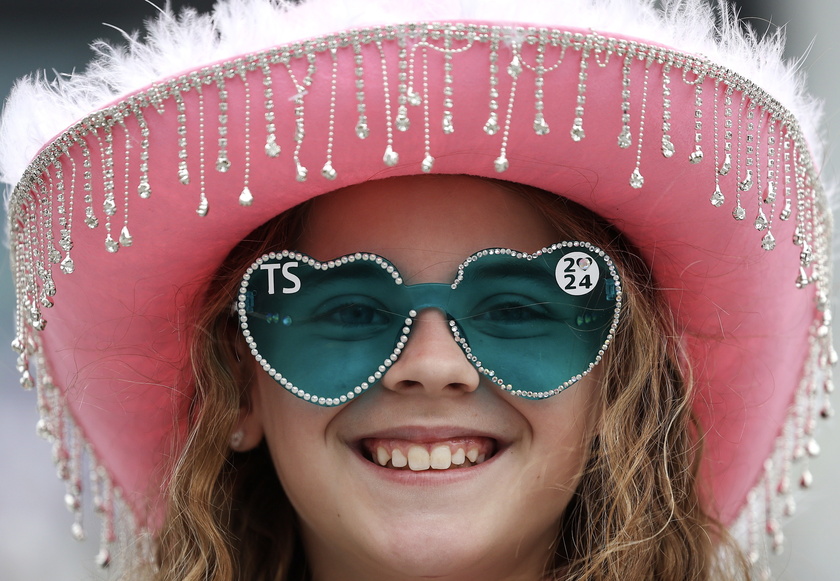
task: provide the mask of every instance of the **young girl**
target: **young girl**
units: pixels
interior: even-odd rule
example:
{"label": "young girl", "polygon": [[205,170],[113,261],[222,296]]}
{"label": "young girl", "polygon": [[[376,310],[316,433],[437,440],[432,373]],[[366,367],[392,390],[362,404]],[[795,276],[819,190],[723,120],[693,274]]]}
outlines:
{"label": "young girl", "polygon": [[[364,183],[322,196],[268,223],[237,246],[221,269],[201,318],[193,359],[221,364],[203,366],[196,377],[203,409],[196,421],[195,449],[189,445],[172,487],[182,493],[161,545],[174,547],[162,560],[181,579],[195,558],[189,536],[202,529],[202,517],[234,532],[237,543],[218,537],[213,560],[224,572],[235,557],[249,578],[277,578],[277,570],[295,579],[308,570],[314,578],[400,579],[417,577],[531,579],[576,574],[587,578],[646,577],[654,571],[673,579],[685,574],[709,575],[713,546],[708,537],[714,526],[698,508],[693,485],[697,451],[691,437],[687,386],[677,376],[678,351],[671,326],[647,282],[648,273],[614,229],[586,210],[547,193],[502,182],[463,176],[412,176]],[[291,396],[249,358],[230,305],[239,291],[243,263],[272,249],[298,248],[317,258],[338,257],[364,247],[389,258],[409,285],[452,280],[464,258],[486,248],[512,248],[532,252],[562,240],[585,240],[612,251],[626,299],[621,324],[605,361],[561,395],[538,401],[508,396],[481,376],[454,341],[442,312],[418,313],[404,350],[372,391],[343,407],[320,407]],[[519,294],[483,290],[479,316],[495,316],[493,332],[526,322],[532,329],[544,315],[540,310],[514,314],[516,301],[542,293],[539,279],[516,289]],[[385,314],[369,314],[362,290],[341,289],[341,298],[353,297],[350,310],[317,298],[327,314],[366,336]],[[232,433],[233,465],[217,454],[212,465],[198,460],[206,452],[204,439]],[[233,496],[230,510],[219,514],[211,497],[197,503],[203,495],[222,493],[199,484],[209,477],[225,482],[223,496]],[[658,499],[652,492],[662,480],[685,492]],[[305,364],[344,371],[354,362],[319,360]],[[632,547],[614,535],[618,530],[639,539]],[[527,340],[519,330],[506,349]],[[295,552],[293,542],[297,535],[304,548]],[[301,274],[303,294],[310,282]],[[270,478],[272,462],[280,479]],[[538,342],[553,341],[542,332]],[[489,300],[501,301],[488,312]],[[295,511],[297,526],[286,516]],[[576,345],[565,345],[568,357]]]}
{"label": "young girl", "polygon": [[[830,384],[828,222],[807,98],[786,85],[769,93],[754,82],[791,73],[723,14],[723,37],[712,41],[713,15],[698,2],[676,3],[665,17],[646,5],[536,2],[526,8],[498,5],[400,6],[315,1],[296,7],[253,0],[219,3],[212,17],[163,15],[127,53],[113,52],[59,89],[20,85],[3,119],[4,176],[18,184],[9,202],[23,383],[37,383],[43,431],[52,437],[72,508],[79,505],[83,448],[94,464],[95,503],[104,516],[102,564],[108,563],[119,532],[141,539],[128,559],[127,576],[163,579],[720,579],[749,577],[764,525],[780,545],[779,519],[789,499],[794,457],[813,449],[813,417],[830,411],[816,387]],[[726,531],[740,513],[746,525],[744,555]]]}

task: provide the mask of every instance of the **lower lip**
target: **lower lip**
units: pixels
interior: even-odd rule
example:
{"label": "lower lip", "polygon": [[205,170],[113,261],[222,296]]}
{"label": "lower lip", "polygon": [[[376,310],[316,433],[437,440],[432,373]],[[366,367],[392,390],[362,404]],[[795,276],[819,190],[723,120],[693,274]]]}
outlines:
{"label": "lower lip", "polygon": [[378,478],[402,485],[428,486],[433,485],[446,485],[460,483],[483,474],[505,453],[505,449],[500,449],[489,459],[479,464],[465,468],[452,468],[444,470],[431,469],[422,471],[415,471],[403,469],[395,469],[383,467],[365,458],[360,451],[353,449],[354,454],[364,467]]}

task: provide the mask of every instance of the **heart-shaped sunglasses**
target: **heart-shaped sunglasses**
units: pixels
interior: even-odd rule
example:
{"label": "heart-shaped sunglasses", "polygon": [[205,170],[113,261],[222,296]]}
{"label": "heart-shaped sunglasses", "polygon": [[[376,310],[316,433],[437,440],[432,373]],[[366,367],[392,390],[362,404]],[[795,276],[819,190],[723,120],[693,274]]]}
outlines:
{"label": "heart-shaped sunglasses", "polygon": [[620,278],[612,261],[600,248],[582,241],[563,241],[533,253],[496,248],[479,251],[462,262],[453,283],[406,284],[396,267],[384,257],[368,253],[355,253],[322,263],[302,253],[284,250],[260,256],[245,272],[235,307],[245,339],[258,363],[285,389],[307,401],[324,406],[340,405],[353,399],[380,380],[408,343],[413,322],[424,309],[438,309],[446,315],[453,337],[471,363],[495,385],[523,398],[538,399],[554,396],[582,378],[600,362],[617,329],[622,298]]}

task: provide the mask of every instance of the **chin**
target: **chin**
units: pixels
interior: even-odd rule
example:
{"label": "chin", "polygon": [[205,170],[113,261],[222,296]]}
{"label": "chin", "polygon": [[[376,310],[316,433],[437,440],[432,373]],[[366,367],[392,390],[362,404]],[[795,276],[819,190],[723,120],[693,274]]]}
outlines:
{"label": "chin", "polygon": [[396,515],[391,512],[380,523],[369,522],[366,526],[357,528],[353,547],[342,547],[342,555],[335,555],[334,559],[346,558],[350,554],[357,565],[371,564],[378,576],[363,573],[351,578],[370,580],[393,580],[427,578],[451,581],[483,581],[487,579],[538,579],[544,570],[557,529],[555,522],[550,528],[539,532],[518,530],[518,520],[514,515],[502,515],[495,511],[478,516],[473,509],[465,508],[461,510],[451,510],[446,514],[422,512]]}

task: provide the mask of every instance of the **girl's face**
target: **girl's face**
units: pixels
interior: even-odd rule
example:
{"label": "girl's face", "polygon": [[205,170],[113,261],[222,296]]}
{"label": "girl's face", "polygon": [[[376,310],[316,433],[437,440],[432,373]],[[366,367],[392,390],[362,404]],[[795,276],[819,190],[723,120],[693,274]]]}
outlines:
{"label": "girl's face", "polygon": [[[419,314],[406,348],[378,385],[358,399],[339,407],[319,407],[289,394],[260,368],[252,392],[252,405],[244,426],[250,441],[264,433],[279,477],[300,519],[303,540],[314,579],[366,580],[429,577],[448,579],[539,579],[551,557],[560,519],[578,483],[599,418],[597,367],[594,372],[560,395],[539,402],[507,395],[480,376],[454,341],[442,312],[429,310]],[[562,238],[539,213],[519,196],[477,178],[418,176],[364,183],[315,199],[298,249],[322,261],[362,250],[388,257],[409,283],[452,281],[457,266],[471,253],[493,246],[533,252]],[[450,469],[397,469],[392,466],[407,461],[416,468],[428,462],[447,464],[447,451],[452,457]]]}

